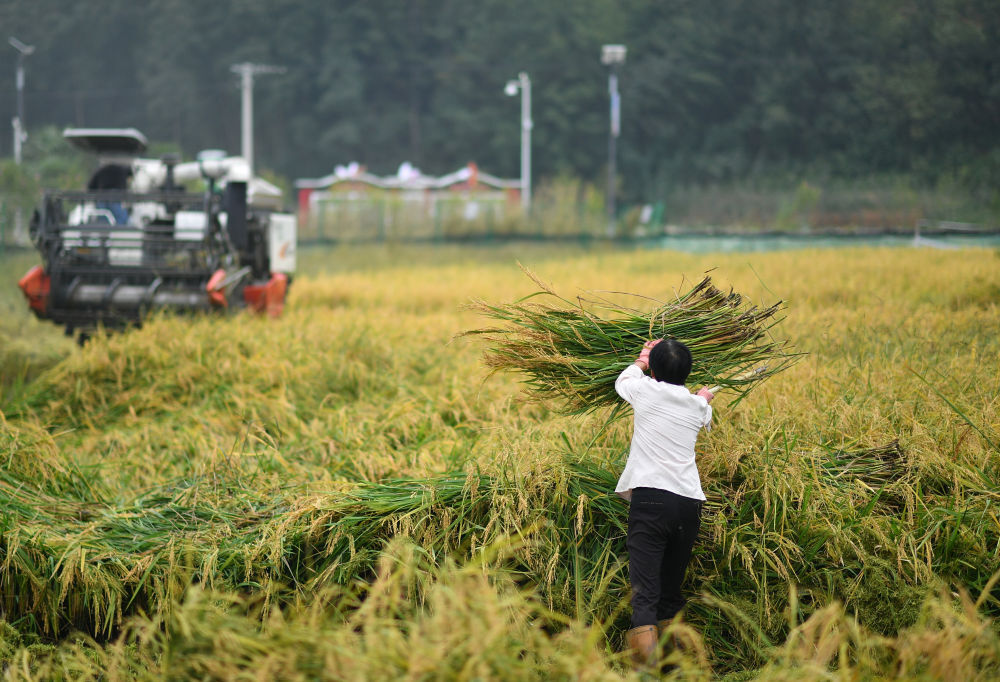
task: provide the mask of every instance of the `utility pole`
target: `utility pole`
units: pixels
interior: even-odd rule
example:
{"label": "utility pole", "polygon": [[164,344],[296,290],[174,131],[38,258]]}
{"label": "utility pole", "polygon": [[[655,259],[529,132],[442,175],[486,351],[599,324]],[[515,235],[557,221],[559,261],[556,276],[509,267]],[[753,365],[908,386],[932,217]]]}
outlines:
{"label": "utility pole", "polygon": [[616,142],[620,132],[620,97],[618,89],[618,79],[617,75],[618,67],[625,62],[627,48],[623,45],[609,44],[602,46],[602,63],[609,67],[609,77],[608,84],[610,103],[610,119],[609,136],[607,202],[608,224],[608,236],[615,236],[617,230],[615,186],[616,182]]}
{"label": "utility pole", "polygon": [[14,156],[15,163],[20,165],[22,158],[22,143],[27,140],[26,127],[24,123],[24,105],[23,100],[24,78],[24,58],[31,55],[35,50],[34,46],[24,44],[11,35],[8,43],[18,51],[16,74],[17,112],[12,122],[13,132]]}
{"label": "utility pole", "polygon": [[231,71],[241,76],[241,154],[247,163],[252,177],[254,170],[253,123],[253,84],[254,76],[258,74],[274,74],[283,73],[287,70],[282,67],[245,62],[231,66]]}
{"label": "utility pole", "polygon": [[[10,35],[9,43],[18,53],[16,73],[17,112],[12,121],[13,133],[13,148],[15,164],[20,165],[22,161],[22,145],[28,138],[24,119],[24,107],[23,94],[25,77],[24,72],[24,58],[31,55],[36,50],[34,46],[25,44]],[[22,244],[27,241],[23,210],[19,205],[15,211],[15,221],[13,239],[15,243]]]}
{"label": "utility pole", "polygon": [[505,87],[505,95],[514,96],[520,90],[522,96],[521,105],[521,200],[523,214],[527,215],[530,211],[531,195],[531,132],[533,125],[531,114],[531,81],[527,73],[522,71],[518,76],[518,80],[509,80]]}

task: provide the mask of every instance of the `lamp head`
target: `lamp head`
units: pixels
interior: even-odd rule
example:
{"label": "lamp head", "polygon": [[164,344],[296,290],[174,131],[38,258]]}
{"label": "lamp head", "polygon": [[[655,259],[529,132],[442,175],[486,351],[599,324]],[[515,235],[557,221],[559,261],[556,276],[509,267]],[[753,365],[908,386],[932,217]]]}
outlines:
{"label": "lamp head", "polygon": [[609,65],[623,64],[625,62],[627,49],[626,46],[619,44],[607,44],[602,46],[601,60],[602,64]]}
{"label": "lamp head", "polygon": [[504,90],[504,93],[508,96],[515,96],[518,91],[518,85],[517,81],[511,80],[506,83]]}
{"label": "lamp head", "polygon": [[34,52],[35,48],[33,45],[27,45],[16,39],[15,37],[11,36],[8,43],[24,56],[29,56]]}

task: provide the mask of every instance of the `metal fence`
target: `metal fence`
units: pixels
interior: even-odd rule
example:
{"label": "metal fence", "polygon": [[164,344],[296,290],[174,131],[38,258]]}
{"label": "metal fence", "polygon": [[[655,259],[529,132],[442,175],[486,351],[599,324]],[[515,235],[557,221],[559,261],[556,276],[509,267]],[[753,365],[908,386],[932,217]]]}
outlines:
{"label": "metal fence", "polygon": [[300,239],[321,241],[356,242],[394,240],[427,240],[459,237],[484,236],[503,231],[512,221],[503,202],[498,200],[454,201],[438,199],[429,205],[387,197],[376,197],[359,200],[355,198],[331,197],[315,203],[313,212],[300,226]]}
{"label": "metal fence", "polygon": [[394,241],[474,241],[516,238],[570,238],[604,236],[607,224],[605,217],[574,208],[537,206],[530,217],[523,215],[518,207],[513,209],[505,199],[496,197],[439,197],[427,202],[417,202],[382,196],[362,198],[333,196],[314,202],[308,215],[300,216],[299,240],[306,243],[317,242],[354,243]]}

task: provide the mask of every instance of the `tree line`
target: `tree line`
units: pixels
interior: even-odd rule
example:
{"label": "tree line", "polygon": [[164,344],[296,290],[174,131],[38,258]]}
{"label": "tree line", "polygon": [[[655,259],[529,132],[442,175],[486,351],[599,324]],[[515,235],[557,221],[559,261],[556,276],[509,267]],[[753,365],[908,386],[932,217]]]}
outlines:
{"label": "tree line", "polygon": [[[620,73],[622,135],[618,142],[619,179],[625,199],[654,200],[674,186],[797,176],[804,172],[851,178],[880,174],[906,174],[933,183],[945,176],[970,186],[992,188],[1000,181],[1000,6],[993,0],[578,0],[484,0],[475,4],[453,0],[332,0],[322,3],[299,0],[151,0],[139,4],[130,0],[7,0],[0,8],[0,26],[36,50],[26,61],[25,116],[29,132],[43,126],[136,126],[151,139],[177,144],[189,157],[202,148],[240,149],[240,96],[232,65],[246,61],[285,67],[285,73],[259,76],[255,82],[255,135],[257,164],[288,178],[316,176],[355,159],[376,173],[391,173],[405,160],[430,173],[445,173],[473,160],[489,172],[513,178],[519,174],[520,102],[503,94],[504,83],[526,70],[533,83],[533,171],[536,178],[568,176],[601,183],[607,162],[608,111],[607,70],[599,58],[602,43],[625,43],[629,53]],[[0,74],[0,117],[8,122],[15,112],[14,49],[9,47]],[[0,155],[11,155],[10,134],[0,137]]]}

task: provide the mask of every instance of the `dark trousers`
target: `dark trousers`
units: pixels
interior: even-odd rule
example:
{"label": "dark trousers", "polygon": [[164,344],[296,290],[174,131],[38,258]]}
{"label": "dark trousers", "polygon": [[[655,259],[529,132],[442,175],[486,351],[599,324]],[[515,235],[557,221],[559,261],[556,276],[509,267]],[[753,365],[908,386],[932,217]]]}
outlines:
{"label": "dark trousers", "polygon": [[629,507],[627,542],[629,560],[629,574],[632,590],[632,628],[654,624],[660,620],[673,618],[686,604],[680,589],[700,527],[701,501],[664,490],[649,488],[634,488]]}

